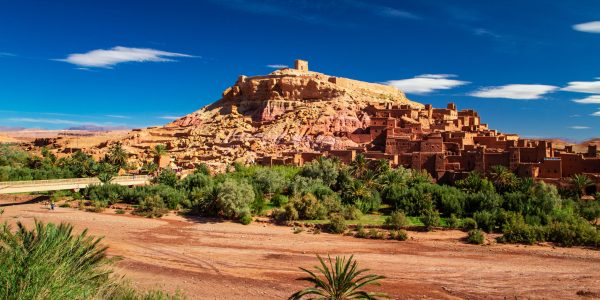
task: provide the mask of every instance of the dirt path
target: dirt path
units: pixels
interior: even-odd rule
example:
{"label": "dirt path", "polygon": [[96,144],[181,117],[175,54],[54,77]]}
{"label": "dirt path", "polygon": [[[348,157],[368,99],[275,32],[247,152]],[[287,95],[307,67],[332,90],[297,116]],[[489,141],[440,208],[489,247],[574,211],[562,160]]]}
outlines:
{"label": "dirt path", "polygon": [[444,231],[429,233],[409,232],[410,240],[404,242],[367,240],[329,234],[293,233],[292,228],[256,223],[247,226],[226,222],[211,222],[199,220],[189,220],[176,216],[159,219],[149,219],[109,213],[96,214],[65,208],[50,212],[39,203],[4,206],[5,212],[0,221],[32,223],[34,219],[56,222],[64,221],[74,224],[79,231],[88,227],[91,234],[104,236],[111,255],[124,257],[118,264],[118,271],[124,274],[137,286],[144,289],[161,288],[171,291],[180,290],[190,299],[284,299],[303,285],[294,279],[302,275],[298,267],[311,267],[316,264],[315,254],[347,255],[355,254],[361,265],[387,277],[379,289],[398,299],[515,299],[578,299],[577,291],[585,291],[600,297],[600,251],[580,248],[554,248],[550,246],[529,246],[507,245],[477,246],[464,244],[461,240],[466,234],[459,231]]}

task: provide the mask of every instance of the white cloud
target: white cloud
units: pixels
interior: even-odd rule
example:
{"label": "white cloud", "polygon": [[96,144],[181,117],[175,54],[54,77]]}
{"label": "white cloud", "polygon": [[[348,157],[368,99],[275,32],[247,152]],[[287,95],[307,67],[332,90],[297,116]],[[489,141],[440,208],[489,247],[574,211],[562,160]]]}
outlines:
{"label": "white cloud", "polygon": [[600,33],[600,21],[591,21],[593,22],[582,23],[574,25],[573,24],[573,29],[577,31],[592,33]]}
{"label": "white cloud", "polygon": [[600,117],[600,111],[596,112],[590,115],[595,116],[596,116]]}
{"label": "white cloud", "polygon": [[78,53],[70,54],[64,59],[59,59],[59,61],[67,62],[84,68],[89,67],[111,68],[113,66],[120,63],[129,62],[165,62],[174,61],[171,57],[194,57],[194,56],[186,54],[170,52],[147,48],[131,48],[118,46],[107,50],[103,49],[92,50],[86,53]]}
{"label": "white cloud", "polygon": [[130,117],[122,115],[114,115],[108,114],[110,115],[106,115],[104,116],[112,118],[125,119],[129,119]]}
{"label": "white cloud", "polygon": [[582,99],[577,99],[571,100],[574,102],[582,104],[600,104],[600,95],[593,95]]}
{"label": "white cloud", "polygon": [[[560,90],[567,91],[585,93],[595,93],[600,94],[600,81],[572,81],[574,82],[569,82],[567,86]],[[600,79],[600,78],[596,78],[596,79]]]}
{"label": "white cloud", "polygon": [[569,128],[577,130],[583,130],[591,128],[587,126],[573,126],[569,127]]}
{"label": "white cloud", "polygon": [[275,69],[288,68],[288,65],[280,64],[268,64],[270,65],[266,65],[266,67]]}
{"label": "white cloud", "polygon": [[170,116],[166,115],[168,116],[160,116],[157,118],[161,119],[170,120],[175,120],[181,118],[180,116]]}
{"label": "white cloud", "polygon": [[423,74],[413,78],[396,80],[391,80],[383,83],[395,87],[406,93],[413,94],[426,94],[438,90],[445,90],[464,85],[470,83],[470,82],[455,79],[451,79],[452,77],[456,77],[456,75],[450,74]]}
{"label": "white cloud", "polygon": [[499,98],[523,100],[527,100],[540,99],[544,94],[552,92],[558,89],[558,87],[549,85],[529,84],[509,84],[509,85],[490,87],[485,87],[470,93],[470,96],[482,98]]}

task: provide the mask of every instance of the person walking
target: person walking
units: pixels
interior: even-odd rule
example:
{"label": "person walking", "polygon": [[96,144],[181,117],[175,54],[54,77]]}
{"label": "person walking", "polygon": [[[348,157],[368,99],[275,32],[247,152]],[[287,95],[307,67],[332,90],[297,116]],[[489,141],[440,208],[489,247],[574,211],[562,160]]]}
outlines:
{"label": "person walking", "polygon": [[54,210],[55,206],[55,202],[52,200],[51,199],[50,206],[51,210]]}

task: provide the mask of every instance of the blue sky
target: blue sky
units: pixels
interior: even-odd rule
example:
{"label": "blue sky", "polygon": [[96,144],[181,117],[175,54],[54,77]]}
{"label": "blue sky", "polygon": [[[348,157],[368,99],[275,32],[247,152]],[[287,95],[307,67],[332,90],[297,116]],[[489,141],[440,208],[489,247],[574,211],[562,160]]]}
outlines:
{"label": "blue sky", "polygon": [[361,80],[391,84],[405,90],[410,99],[440,107],[453,100],[461,108],[475,108],[492,128],[529,137],[558,137],[578,140],[600,136],[600,0],[567,1],[377,1],[355,0],[317,1],[265,0],[161,1],[52,1],[0,0],[0,125],[59,129],[84,124],[137,127],[162,124],[219,99],[222,91],[236,81],[238,74],[257,75],[271,72],[269,65],[289,65],[297,58],[308,59],[312,70]]}

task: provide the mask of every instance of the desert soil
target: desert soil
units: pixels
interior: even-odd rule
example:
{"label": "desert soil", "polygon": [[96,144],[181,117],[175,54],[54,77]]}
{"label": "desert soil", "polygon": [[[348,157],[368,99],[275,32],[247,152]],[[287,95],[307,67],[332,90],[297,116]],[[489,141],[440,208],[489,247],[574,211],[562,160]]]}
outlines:
{"label": "desert soil", "polygon": [[19,220],[30,226],[35,219],[52,222],[70,222],[80,231],[87,227],[92,235],[104,236],[104,243],[108,245],[110,255],[123,257],[117,264],[117,272],[126,276],[139,289],[161,288],[172,292],[178,290],[189,299],[283,299],[303,286],[303,282],[294,280],[304,274],[297,267],[311,268],[317,263],[315,255],[355,255],[361,265],[387,277],[375,290],[385,292],[395,299],[569,299],[600,297],[600,251],[591,249],[553,247],[549,245],[524,246],[495,244],[482,246],[468,245],[462,241],[466,234],[460,231],[409,232],[410,240],[402,242],[359,239],[347,236],[302,232],[294,235],[293,228],[260,223],[247,225],[203,219],[189,219],[173,215],[160,219],[150,219],[126,215],[118,215],[111,211],[92,213],[69,208],[60,208],[50,211],[40,203],[22,203],[24,199],[0,195],[0,207],[6,211],[0,218],[0,222],[14,223]]}

